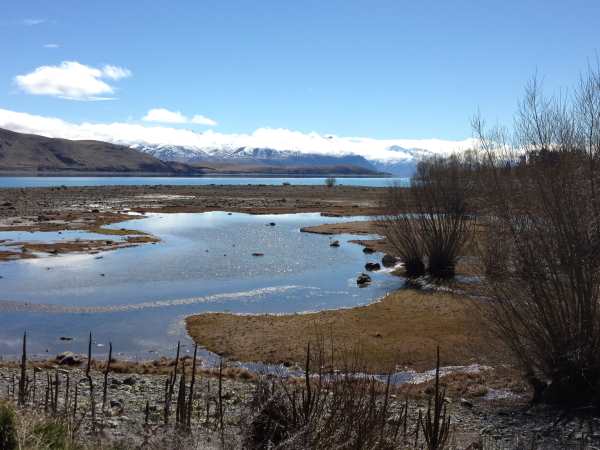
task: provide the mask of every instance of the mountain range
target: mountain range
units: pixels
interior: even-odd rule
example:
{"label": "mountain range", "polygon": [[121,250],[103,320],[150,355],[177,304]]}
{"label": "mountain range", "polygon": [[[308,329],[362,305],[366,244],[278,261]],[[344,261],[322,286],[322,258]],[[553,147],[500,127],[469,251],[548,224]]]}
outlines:
{"label": "mountain range", "polygon": [[225,151],[217,149],[206,151],[176,146],[128,146],[93,140],[69,140],[15,132],[0,128],[0,173],[47,174],[79,174],[83,173],[112,174],[128,173],[145,174],[194,175],[222,174],[311,175],[381,176],[385,174],[364,158],[356,155],[334,156],[268,149],[246,148]]}
{"label": "mountain range", "polygon": [[435,154],[427,150],[419,149],[407,149],[397,146],[390,146],[388,150],[397,152],[403,156],[411,155],[407,157],[393,160],[386,160],[368,159],[363,156],[354,154],[342,154],[332,155],[295,150],[281,150],[270,148],[260,148],[247,146],[236,148],[225,147],[215,148],[192,148],[183,146],[165,145],[133,144],[131,147],[153,156],[163,161],[173,161],[198,166],[218,168],[223,171],[227,168],[245,171],[266,171],[270,173],[297,173],[303,168],[336,168],[335,172],[342,174],[361,174],[366,175],[387,174],[404,177],[412,175],[419,160]]}
{"label": "mountain range", "polygon": [[[57,118],[13,111],[0,108],[0,128],[41,137],[59,139],[68,149],[77,144],[66,144],[67,140],[84,143],[96,142],[96,148],[108,149],[110,144],[123,148],[132,149],[163,162],[166,166],[154,160],[152,164],[159,170],[191,171],[195,173],[268,174],[286,174],[302,175],[319,174],[376,175],[383,172],[397,176],[410,176],[421,159],[434,155],[442,155],[471,148],[477,143],[472,139],[454,141],[441,139],[409,139],[353,137],[299,131],[283,128],[258,128],[252,132],[240,133],[224,133],[210,129],[202,132],[180,127],[141,124],[133,122],[94,123],[88,122],[70,122]],[[86,166],[100,169],[115,163],[106,155],[98,153],[96,161],[88,159],[75,166],[78,170],[84,170]],[[52,163],[42,161],[39,167],[33,164],[33,169],[50,170],[64,170],[65,164],[51,156]],[[19,156],[15,154],[10,166],[6,166],[7,160],[0,161],[0,170],[14,167]],[[32,154],[21,163],[30,168]]]}

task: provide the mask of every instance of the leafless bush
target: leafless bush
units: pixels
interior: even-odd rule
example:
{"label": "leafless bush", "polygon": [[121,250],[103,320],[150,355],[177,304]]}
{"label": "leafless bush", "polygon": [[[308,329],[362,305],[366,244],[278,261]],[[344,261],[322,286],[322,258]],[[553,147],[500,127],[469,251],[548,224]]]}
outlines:
{"label": "leafless bush", "polygon": [[573,95],[560,98],[545,98],[535,80],[528,87],[512,132],[499,128],[488,131],[480,118],[474,119],[474,129],[480,141],[481,158],[479,172],[488,214],[486,239],[482,251],[490,292],[493,299],[491,318],[500,337],[512,351],[536,388],[538,399],[574,406],[590,403],[600,407],[600,226],[600,160],[600,69],[590,69]]}
{"label": "leafless bush", "polygon": [[410,278],[416,278],[425,274],[424,253],[423,244],[419,228],[414,215],[407,213],[411,210],[409,198],[411,193],[409,189],[397,185],[388,189],[385,199],[386,201],[386,214],[379,219],[380,224],[388,244],[394,251],[396,256],[399,257],[404,266],[406,276]]}
{"label": "leafless bush", "polygon": [[[371,376],[366,375],[355,367],[338,372],[322,370],[325,366],[324,349],[322,345],[314,356],[309,347],[307,351],[304,384],[296,384],[281,380],[275,381],[263,380],[257,384],[248,422],[245,427],[245,446],[255,449],[297,449],[314,448],[325,449],[344,448],[367,449],[392,449],[413,441],[418,424],[408,428],[408,402],[392,405],[390,378],[385,382]],[[316,373],[311,372],[311,367],[317,367]]]}
{"label": "leafless bush", "polygon": [[427,262],[427,273],[436,278],[450,278],[454,276],[457,259],[471,232],[474,224],[474,217],[468,213],[467,199],[471,186],[467,168],[468,160],[459,156],[453,156],[445,158],[437,157],[423,161],[418,165],[416,174],[412,177],[410,187],[395,186],[389,189],[386,199],[386,215],[380,219],[386,239],[396,251],[405,264],[407,276],[414,277],[424,274],[424,255]]}
{"label": "leafless bush", "polygon": [[428,450],[442,450],[446,445],[450,436],[450,416],[448,415],[445,400],[445,387],[440,386],[440,378],[439,374],[440,362],[439,346],[437,349],[437,358],[434,391],[432,397],[430,397],[426,414],[424,418],[420,416],[419,423],[422,429]]}

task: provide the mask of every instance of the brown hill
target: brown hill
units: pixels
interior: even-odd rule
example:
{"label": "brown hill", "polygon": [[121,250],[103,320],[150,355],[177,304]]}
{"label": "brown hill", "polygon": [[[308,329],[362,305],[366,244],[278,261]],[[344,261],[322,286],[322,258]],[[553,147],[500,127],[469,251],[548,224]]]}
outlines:
{"label": "brown hill", "polygon": [[50,138],[36,135],[19,133],[0,128],[0,172],[21,173],[73,173],[86,172],[109,173],[186,174],[203,173],[198,169],[184,164],[164,162],[151,156],[128,147],[99,141],[84,141]]}

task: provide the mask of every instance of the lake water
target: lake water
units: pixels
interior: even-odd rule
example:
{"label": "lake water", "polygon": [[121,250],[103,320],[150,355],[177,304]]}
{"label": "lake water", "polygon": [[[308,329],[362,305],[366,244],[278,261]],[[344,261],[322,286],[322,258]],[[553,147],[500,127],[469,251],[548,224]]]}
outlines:
{"label": "lake water", "polygon": [[[244,185],[281,185],[286,182],[292,185],[325,185],[325,177],[0,177],[0,188],[46,187],[63,186],[91,186],[114,185]],[[409,178],[394,178],[340,177],[336,179],[338,185],[381,187],[389,187],[396,183],[407,184]]]}
{"label": "lake water", "polygon": [[[382,254],[364,255],[361,246],[349,243],[354,236],[345,235],[335,236],[342,243],[340,248],[329,247],[330,236],[299,232],[300,227],[358,219],[323,217],[317,214],[255,215],[208,212],[210,213],[154,214],[111,225],[148,232],[161,238],[161,243],[105,252],[99,255],[75,254],[0,263],[0,355],[13,355],[18,352],[23,331],[28,330],[30,352],[39,356],[67,350],[85,352],[88,332],[93,331],[96,343],[95,354],[103,353],[109,340],[113,342],[115,353],[135,358],[148,359],[170,352],[180,338],[190,348],[183,321],[184,317],[196,313],[211,311],[242,313],[292,313],[355,306],[369,303],[402,286],[403,280],[384,271],[372,273],[373,283],[365,288],[358,288],[355,281],[367,261],[380,261]],[[79,238],[107,238],[83,232],[67,231],[60,233],[1,232],[0,239],[48,241]],[[19,310],[9,307],[6,301],[15,302]],[[61,336],[73,337],[73,341],[60,341]],[[251,256],[258,251],[265,256]]]}

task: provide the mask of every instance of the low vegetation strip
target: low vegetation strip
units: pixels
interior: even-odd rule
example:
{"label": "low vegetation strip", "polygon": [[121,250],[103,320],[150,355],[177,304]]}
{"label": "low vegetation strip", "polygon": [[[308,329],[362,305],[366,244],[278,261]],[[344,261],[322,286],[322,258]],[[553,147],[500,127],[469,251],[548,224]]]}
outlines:
{"label": "low vegetation strip", "polygon": [[431,369],[435,364],[435,349],[439,344],[445,357],[445,364],[460,365],[474,363],[496,363],[504,360],[504,354],[493,348],[479,319],[479,306],[466,297],[445,293],[428,293],[411,290],[401,290],[387,296],[379,302],[356,308],[324,311],[316,313],[285,315],[239,315],[220,313],[203,314],[192,316],[187,319],[188,332],[196,342],[212,351],[237,360],[292,364],[302,362],[307,341],[323,335],[330,337],[340,346],[355,351],[358,347],[361,357],[368,369],[382,373],[395,368],[408,366],[417,369]]}

